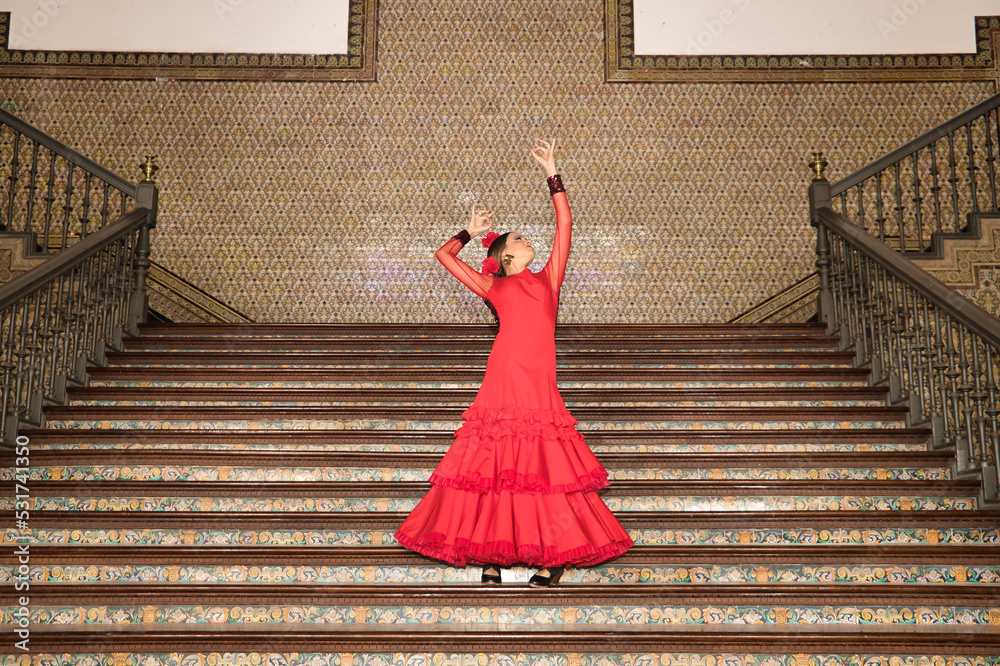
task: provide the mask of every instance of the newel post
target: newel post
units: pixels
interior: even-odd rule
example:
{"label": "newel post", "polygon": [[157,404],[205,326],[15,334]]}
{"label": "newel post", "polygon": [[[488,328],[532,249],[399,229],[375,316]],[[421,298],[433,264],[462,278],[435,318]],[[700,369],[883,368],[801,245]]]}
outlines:
{"label": "newel post", "polygon": [[821,151],[816,150],[812,152],[809,164],[815,175],[809,187],[810,221],[817,231],[816,258],[815,264],[819,272],[820,287],[817,299],[817,316],[819,321],[826,324],[828,333],[833,333],[837,325],[831,290],[830,271],[831,264],[829,236],[827,228],[820,221],[817,213],[822,208],[832,208],[830,183],[825,179],[824,172],[828,164]]}
{"label": "newel post", "polygon": [[150,230],[155,228],[158,208],[158,187],[153,178],[159,168],[154,162],[156,156],[147,155],[145,162],[141,165],[145,178],[137,184],[136,201],[136,208],[147,208],[151,211],[139,230],[134,265],[135,288],[130,297],[126,322],[126,331],[135,336],[138,332],[138,324],[146,322],[148,317],[148,296],[146,290],[146,281],[150,265]]}

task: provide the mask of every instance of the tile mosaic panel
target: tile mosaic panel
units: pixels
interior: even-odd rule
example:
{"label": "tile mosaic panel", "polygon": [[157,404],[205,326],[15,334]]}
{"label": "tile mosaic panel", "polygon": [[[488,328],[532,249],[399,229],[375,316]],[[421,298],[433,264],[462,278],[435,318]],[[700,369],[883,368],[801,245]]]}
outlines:
{"label": "tile mosaic panel", "polygon": [[[759,583],[827,584],[836,582],[859,583],[913,584],[968,583],[1000,584],[1000,565],[859,565],[853,564],[831,565],[726,565],[698,565],[685,566],[651,565],[636,567],[607,565],[583,569],[568,569],[560,580],[565,583],[589,584],[644,583],[650,584]],[[478,567],[453,567],[445,565],[403,566],[251,566],[235,564],[222,566],[202,565],[137,565],[51,566],[32,565],[29,577],[31,582],[86,583],[243,583],[411,584],[428,583],[478,583],[480,571]],[[526,582],[534,570],[519,567],[503,571],[504,582]],[[11,571],[0,569],[0,582],[11,582]]]}
{"label": "tile mosaic panel", "polygon": [[[553,217],[541,174],[527,153],[532,136],[553,136],[575,216],[575,240],[559,316],[563,322],[717,322],[729,320],[813,271],[815,237],[806,217],[807,153],[823,147],[836,180],[994,93],[994,81],[931,81],[869,82],[862,67],[855,83],[605,84],[603,3],[559,0],[506,3],[502,10],[473,0],[401,0],[379,8],[379,81],[373,84],[222,81],[96,81],[65,79],[5,79],[3,106],[119,174],[132,176],[138,155],[160,155],[161,210],[152,259],[255,321],[488,322],[490,316],[481,302],[449,276],[433,258],[434,249],[463,226],[473,201],[495,208],[499,227],[524,231],[544,249],[550,242]],[[470,245],[461,256],[474,263],[482,254]],[[543,48],[532,35],[547,35]]]}
{"label": "tile mosaic panel", "polygon": [[[32,607],[30,620],[33,624],[56,625],[92,625],[105,624],[126,625],[160,623],[207,624],[239,623],[270,624],[279,623],[433,625],[445,627],[455,624],[600,625],[782,625],[786,624],[837,625],[900,625],[923,626],[956,625],[991,625],[991,609],[956,605],[901,606],[883,605],[840,606],[832,604],[815,606],[807,604],[778,607],[763,604],[722,606],[706,605],[665,605],[650,602],[645,606],[624,605],[599,605],[575,607],[545,606],[496,607],[411,605],[393,606],[374,604],[370,606],[283,605],[108,605],[100,604],[72,607]],[[9,610],[0,613],[0,621],[10,623],[13,617]]]}

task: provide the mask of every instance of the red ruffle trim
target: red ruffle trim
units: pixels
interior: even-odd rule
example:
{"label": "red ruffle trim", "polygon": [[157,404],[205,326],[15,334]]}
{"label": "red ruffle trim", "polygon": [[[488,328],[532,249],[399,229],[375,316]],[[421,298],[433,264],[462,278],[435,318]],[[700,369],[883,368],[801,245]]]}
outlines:
{"label": "red ruffle trim", "polygon": [[598,547],[588,545],[561,552],[555,547],[526,546],[516,547],[509,541],[496,541],[481,545],[460,539],[453,544],[446,543],[446,537],[441,534],[433,534],[417,538],[411,538],[397,532],[395,536],[398,542],[406,548],[424,555],[430,558],[447,562],[457,566],[495,564],[506,566],[520,564],[542,568],[571,565],[576,566],[591,566],[618,557],[627,551],[634,543],[632,539],[628,538]]}
{"label": "red ruffle trim", "polygon": [[454,442],[429,479],[433,485],[480,493],[508,490],[514,492],[547,494],[597,490],[608,485],[607,473],[576,429],[577,421],[566,411],[518,408],[510,406],[495,408],[473,406],[463,413],[466,423],[456,431]]}
{"label": "red ruffle trim", "polygon": [[570,564],[583,566],[595,564],[620,555],[633,545],[633,541],[596,493],[524,494],[505,491],[481,494],[434,485],[395,533],[396,540],[409,549],[461,567],[469,562],[507,564],[522,563],[542,567]]}

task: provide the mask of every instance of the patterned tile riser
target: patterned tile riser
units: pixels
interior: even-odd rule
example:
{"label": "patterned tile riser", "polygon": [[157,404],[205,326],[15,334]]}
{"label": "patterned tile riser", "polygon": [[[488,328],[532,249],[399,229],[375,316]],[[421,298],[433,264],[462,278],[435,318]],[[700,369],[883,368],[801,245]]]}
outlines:
{"label": "patterned tile riser", "polygon": [[[289,380],[277,381],[241,381],[220,379],[209,381],[190,381],[104,380],[90,380],[89,387],[178,387],[201,388],[225,387],[238,388],[318,388],[387,389],[394,388],[409,389],[430,388],[479,389],[480,382],[457,383],[453,382],[386,382],[300,381]],[[859,387],[868,386],[867,382],[833,381],[800,382],[792,381],[718,381],[714,382],[558,382],[560,390],[579,388],[747,388],[782,387],[812,388],[823,387]]]}
{"label": "patterned tile riser", "polygon": [[1000,657],[957,657],[942,654],[910,655],[854,654],[738,654],[713,652],[709,653],[645,653],[558,654],[520,653],[513,654],[405,653],[262,653],[135,654],[131,653],[57,654],[38,653],[32,657],[23,656],[11,657],[10,666],[35,666],[39,664],[65,666],[258,666],[266,664],[270,666],[641,666],[857,666],[1000,666]]}
{"label": "patterned tile riser", "polygon": [[[206,421],[160,420],[153,419],[136,421],[54,420],[47,423],[48,428],[56,429],[99,430],[144,429],[166,430],[172,429],[211,430],[279,430],[283,431],[310,430],[408,430],[455,431],[462,423],[456,422],[341,420],[332,421],[316,420],[251,421],[241,420]],[[904,428],[902,421],[844,421],[838,422],[816,421],[701,421],[649,422],[637,421],[623,422],[619,421],[603,422],[581,421],[576,428],[583,431],[602,431],[713,430],[790,430]]]}
{"label": "patterned tile riser", "polygon": [[[174,368],[181,367],[206,370],[223,370],[229,368],[290,369],[350,369],[370,371],[379,371],[387,368],[396,369],[413,368],[417,369],[454,368],[458,367],[485,370],[485,365],[459,365],[454,363],[447,365],[439,365],[424,363],[418,365],[399,363],[377,365],[363,364],[287,364],[269,363],[249,364],[227,363],[200,364],[196,363],[162,362],[164,363],[134,363],[122,364],[115,366],[122,368]],[[850,368],[848,363],[825,363],[817,359],[808,363],[777,363],[765,364],[759,363],[697,364],[693,362],[682,363],[628,364],[627,368],[675,369],[693,368],[708,369],[747,369],[778,368],[787,369]],[[623,364],[559,364],[556,369],[582,368],[595,369],[621,369]]]}
{"label": "patterned tile riser", "polygon": [[[957,528],[942,527],[933,529],[917,528],[815,529],[810,528],[729,530],[723,529],[667,530],[651,529],[630,530],[629,535],[639,545],[693,545],[764,544],[771,545],[794,544],[812,545],[835,544],[950,544],[955,545],[1000,544],[1000,528]],[[317,530],[305,531],[231,530],[133,529],[108,530],[82,528],[78,529],[33,529],[30,534],[31,542],[53,544],[197,545],[353,546],[394,544],[393,530],[379,531],[357,530]],[[21,531],[9,528],[0,533],[3,543],[20,543]],[[947,523],[947,516],[943,515],[942,523]]]}
{"label": "patterned tile riser", "polygon": [[[234,401],[217,399],[213,400],[166,400],[72,400],[71,406],[195,406],[279,406],[283,407],[296,406],[356,406],[361,407],[380,406],[421,407],[468,406],[469,401],[356,401],[331,401],[327,400],[307,401]],[[769,400],[753,401],[720,400],[716,401],[668,401],[664,402],[636,401],[619,402],[615,401],[564,402],[570,411],[577,407],[692,406],[757,407],[800,407],[821,406],[830,407],[881,406],[886,403],[881,400],[812,400],[782,401]]]}
{"label": "patterned tile riser", "polygon": [[[31,467],[28,473],[28,480],[127,480],[150,481],[158,480],[181,481],[379,481],[384,482],[429,480],[432,469],[332,467],[281,467],[155,466],[116,466]],[[609,480],[620,480],[739,479],[746,480],[834,480],[838,479],[899,480],[946,480],[951,478],[951,469],[940,468],[761,468],[652,468],[608,469]],[[15,470],[9,468],[0,470],[0,480],[12,480]]]}
{"label": "patterned tile riser", "polygon": [[[207,451],[226,450],[263,451],[270,450],[320,451],[413,452],[445,452],[449,445],[354,444],[297,444],[293,442],[276,444],[230,443],[162,443],[151,444],[137,442],[124,444],[112,443],[91,443],[73,444],[59,443],[33,444],[33,450],[128,449],[178,449]],[[920,444],[881,444],[705,444],[701,445],[687,444],[657,445],[591,445],[592,450],[596,453],[619,452],[651,453],[690,452],[808,452],[836,451],[843,452],[861,451],[865,452],[888,451],[925,451],[927,446]]]}
{"label": "patterned tile riser", "polygon": [[[173,623],[203,624],[210,623],[302,623],[415,624],[504,624],[557,625],[566,624],[613,625],[710,625],[714,624],[765,625],[801,624],[834,625],[991,625],[991,617],[996,621],[1000,604],[994,609],[945,605],[909,606],[811,606],[807,604],[789,606],[751,605],[744,606],[684,605],[608,606],[562,607],[557,605],[537,607],[411,606],[367,606],[226,605],[159,606],[101,605],[78,607],[32,607],[30,623],[43,625]],[[7,624],[13,620],[10,609],[4,609],[0,618]]]}
{"label": "patterned tile riser", "polygon": [[[937,510],[941,511],[972,510],[977,509],[977,500],[972,498],[901,496],[878,497],[862,496],[688,497],[604,497],[605,502],[612,511],[687,511],[691,512],[766,511],[859,511]],[[33,510],[214,512],[252,511],[257,512],[409,512],[416,506],[418,499],[323,498],[319,499],[303,498],[275,499],[271,498],[159,498],[151,497],[119,498],[37,498],[33,500]],[[3,500],[0,509],[12,510],[12,500]]]}
{"label": "patterned tile riser", "polygon": [[[711,565],[673,566],[655,565],[632,567],[607,565],[583,569],[568,569],[561,579],[563,583],[592,584],[641,583],[678,585],[716,583],[739,584],[820,584],[843,583],[931,584],[952,583],[997,585],[1000,581],[1000,563],[993,565],[899,565],[889,566],[867,565]],[[366,584],[479,583],[479,567],[454,567],[443,565],[408,566],[313,566],[113,565],[95,565],[31,566],[28,578],[32,583],[190,583],[199,584],[222,583],[283,583]],[[505,583],[525,583],[534,570],[518,567],[503,572]],[[0,568],[0,583],[11,583],[12,570]]]}

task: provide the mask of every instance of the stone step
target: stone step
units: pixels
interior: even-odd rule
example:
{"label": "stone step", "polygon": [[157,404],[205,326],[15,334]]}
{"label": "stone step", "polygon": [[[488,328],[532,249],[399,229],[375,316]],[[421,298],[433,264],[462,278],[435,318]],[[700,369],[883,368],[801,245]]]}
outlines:
{"label": "stone step", "polygon": [[[1000,544],[992,547],[899,545],[889,548],[878,546],[771,546],[733,545],[722,547],[707,545],[662,547],[637,546],[613,561],[592,567],[568,569],[561,579],[565,583],[592,584],[687,584],[734,583],[751,584],[878,583],[909,584],[927,583],[1000,584]],[[145,547],[69,546],[32,544],[30,552],[32,583],[140,582],[161,583],[292,583],[303,582],[337,584],[416,583],[478,583],[480,571],[476,566],[458,567],[432,561],[398,546],[327,549],[311,547],[187,547],[175,546]],[[532,571],[522,566],[503,571],[504,582],[525,582]],[[17,552],[13,546],[0,547],[0,564],[17,566]]]}
{"label": "stone step", "polygon": [[[269,405],[376,405],[380,404],[409,405],[423,404],[434,406],[472,404],[479,388],[456,388],[332,389],[315,387],[307,388],[144,387],[138,392],[135,387],[70,387],[68,394],[73,406],[102,405],[134,406],[139,404],[166,405],[264,406]],[[564,389],[560,392],[568,408],[587,406],[746,406],[881,406],[886,404],[887,390],[879,387],[808,387],[692,388]]]}
{"label": "stone step", "polygon": [[[121,472],[113,468],[89,474],[72,469],[66,470],[71,481],[30,480],[31,496],[29,507],[37,517],[39,511],[112,511],[228,512],[239,511],[268,512],[410,512],[430,486],[420,481],[373,481],[259,480],[260,476],[235,470],[230,476],[245,481],[189,480],[132,480],[112,477]],[[684,480],[619,480],[600,492],[608,506],[616,512],[684,511],[697,512],[728,511],[967,511],[977,508],[979,485],[974,481],[864,481],[842,480],[772,481]],[[10,492],[0,498],[0,508],[11,510],[15,487],[9,480],[4,485]]]}
{"label": "stone step", "polygon": [[[183,366],[190,367],[267,367],[286,368],[307,367],[375,369],[397,367],[469,367],[485,369],[489,350],[448,352],[298,352],[294,353],[268,352],[189,352],[181,351],[159,352],[107,352],[107,363],[112,366],[153,367]],[[634,367],[677,368],[688,366],[716,366],[747,367],[770,366],[797,367],[850,367],[855,359],[854,352],[820,351],[756,351],[708,352],[598,351],[590,352],[576,351],[556,352],[557,370],[572,367],[594,370],[604,368],[626,369]]]}
{"label": "stone step", "polygon": [[[441,406],[376,405],[318,405],[312,406],[288,405],[279,407],[227,406],[124,406],[106,405],[84,406],[50,406],[44,410],[51,423],[61,421],[110,420],[121,421],[138,419],[200,421],[245,420],[318,421],[341,420],[459,421],[469,405]],[[902,425],[908,413],[907,408],[879,405],[838,407],[736,407],[634,406],[626,408],[583,406],[575,408],[571,414],[580,422],[612,421],[633,423],[662,421],[678,423],[735,422],[807,422],[830,421],[857,423],[869,422]]]}
{"label": "stone step", "polygon": [[[622,625],[707,624],[772,625],[801,624],[861,625],[933,625],[990,626],[1000,621],[1000,597],[995,586],[860,584],[769,585],[713,584],[668,585],[619,583],[612,586],[578,584],[560,585],[541,592],[526,585],[436,584],[353,585],[307,584],[132,584],[92,583],[88,584],[36,584],[31,587],[31,622],[45,625],[191,623],[394,624],[434,624],[440,627],[465,623],[550,625],[579,624],[608,627]],[[14,619],[9,610],[0,616],[8,625]]]}
{"label": "stone step", "polygon": [[[313,351],[400,352],[445,350],[489,351],[493,343],[493,337],[470,337],[462,338],[415,336],[385,338],[381,337],[331,336],[253,336],[181,335],[127,337],[122,343],[127,351],[165,351],[170,350],[211,351],[281,351],[290,352]],[[838,338],[820,334],[799,334],[801,335],[705,336],[678,335],[674,336],[557,336],[556,349],[580,351],[599,350],[619,352],[628,352],[652,350],[664,351],[723,350],[769,350],[773,351],[796,350],[836,350],[839,343]]]}
{"label": "stone step", "polygon": [[[124,428],[116,429],[46,429],[22,430],[29,439],[32,455],[52,451],[56,455],[77,451],[93,451],[111,449],[180,451],[176,455],[184,455],[182,451],[224,451],[239,455],[244,452],[303,451],[441,453],[454,442],[454,433],[450,431],[392,429],[378,430],[324,429],[294,430],[229,429],[225,430]],[[680,430],[589,430],[585,438],[595,453],[754,453],[763,452],[798,453],[841,453],[924,452],[932,431],[922,428],[830,429]]]}
{"label": "stone step", "polygon": [[[143,386],[148,382],[202,382],[265,383],[279,388],[289,382],[304,382],[306,386],[328,386],[345,382],[464,383],[478,387],[484,377],[485,363],[472,367],[380,367],[357,368],[273,367],[269,368],[157,366],[106,366],[91,368],[88,373],[92,384],[122,381],[135,382]],[[589,383],[600,382],[646,382],[669,383],[684,387],[693,382],[738,382],[750,385],[791,382],[813,382],[866,384],[869,370],[844,366],[815,367],[716,366],[710,367],[563,367],[557,371],[561,386],[565,382]]]}
{"label": "stone step", "polygon": [[[426,480],[443,456],[437,452],[397,451],[315,451],[296,449],[247,450],[202,450],[139,448],[92,448],[64,450],[41,449],[31,452],[30,479],[128,478],[133,480],[157,478],[210,480],[269,479],[277,470],[282,479],[303,481],[370,480]],[[696,453],[674,452],[601,453],[599,457],[613,479],[777,479],[938,480],[951,478],[952,451],[816,452],[750,452],[734,451],[718,453]],[[13,452],[1,452],[0,465],[13,468],[16,460]],[[104,476],[100,470],[116,470],[112,477]],[[91,472],[82,472],[89,465]]]}
{"label": "stone step", "polygon": [[[865,625],[863,632],[853,625],[647,625],[606,627],[580,624],[545,625],[455,624],[443,629],[433,624],[400,626],[386,625],[268,623],[256,625],[214,624],[207,626],[162,623],[151,627],[141,625],[39,626],[31,629],[32,654],[58,656],[60,665],[67,653],[101,656],[113,654],[121,663],[154,666],[181,663],[201,663],[207,653],[213,666],[277,663],[293,665],[338,664],[535,664],[546,663],[570,666],[586,664],[738,664],[742,666],[853,666],[857,664],[939,664],[943,666],[996,666],[1000,661],[1000,632],[996,627],[944,625],[916,626]],[[13,653],[14,645],[2,645],[0,653]],[[277,661],[265,661],[273,653]],[[111,663],[99,658],[92,663]]]}
{"label": "stone step", "polygon": [[[206,324],[192,323],[146,323],[139,326],[140,336],[176,336],[261,337],[282,336],[305,337],[392,337],[401,338],[426,337],[442,337],[455,340],[482,338],[492,341],[497,335],[497,326],[490,324],[469,324],[309,323],[241,323],[237,324],[217,323]],[[764,324],[679,324],[557,324],[555,334],[557,341],[567,337],[585,337],[593,339],[612,337],[660,337],[691,336],[725,338],[733,337],[780,336],[810,336],[825,335],[826,325],[815,323]]]}
{"label": "stone step", "polygon": [[[991,547],[1000,543],[1000,511],[912,511],[817,510],[781,512],[620,512],[615,515],[638,545],[653,546],[709,544],[768,544],[773,545],[946,544]],[[349,513],[345,512],[248,512],[236,513],[140,511],[118,512],[87,511],[44,511],[30,515],[30,531],[23,535],[36,543],[151,545],[263,545],[351,547],[394,543],[392,535],[405,518],[406,512]],[[3,534],[3,541],[14,544],[23,534],[9,526]],[[0,511],[0,525],[15,525],[13,511]]]}

